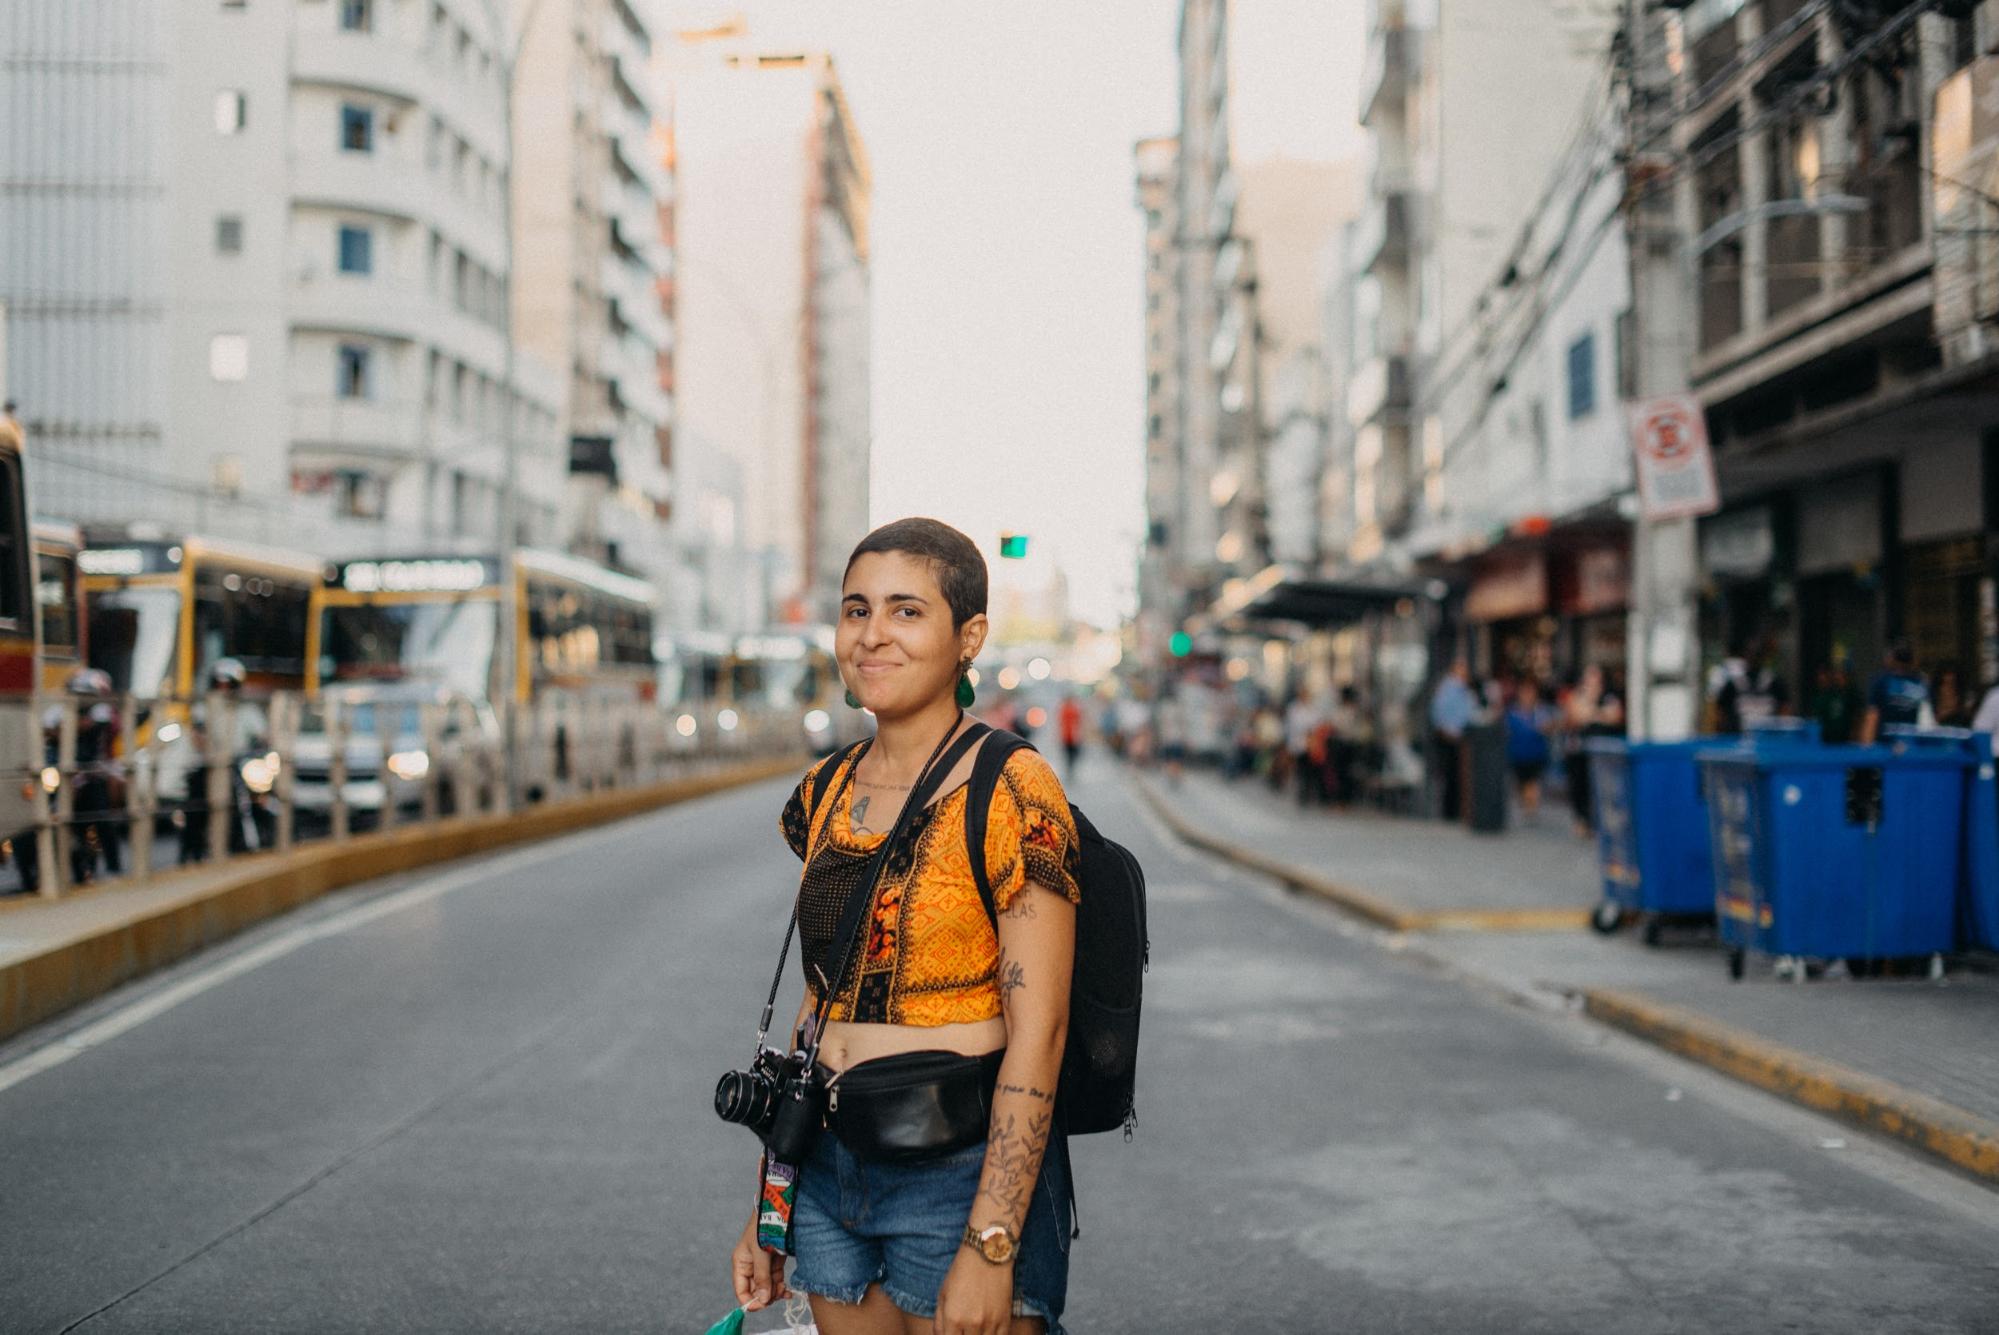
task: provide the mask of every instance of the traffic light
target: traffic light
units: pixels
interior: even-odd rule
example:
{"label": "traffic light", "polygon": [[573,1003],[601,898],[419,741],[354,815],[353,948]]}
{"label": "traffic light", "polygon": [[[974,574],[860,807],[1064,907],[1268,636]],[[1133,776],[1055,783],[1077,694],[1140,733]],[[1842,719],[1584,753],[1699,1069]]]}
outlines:
{"label": "traffic light", "polygon": [[1000,536],[1000,556],[1005,559],[1024,559],[1027,551],[1028,535],[1009,532],[1003,532]]}
{"label": "traffic light", "polygon": [[1192,638],[1186,631],[1178,631],[1171,636],[1169,642],[1169,650],[1174,658],[1184,658],[1192,651]]}

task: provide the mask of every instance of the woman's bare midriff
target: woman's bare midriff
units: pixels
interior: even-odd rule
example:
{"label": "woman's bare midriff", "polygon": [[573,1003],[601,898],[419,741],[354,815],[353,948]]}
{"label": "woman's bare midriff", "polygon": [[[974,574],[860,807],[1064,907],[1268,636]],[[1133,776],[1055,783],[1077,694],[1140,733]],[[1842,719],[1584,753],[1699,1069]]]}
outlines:
{"label": "woman's bare midriff", "polygon": [[982,1055],[1007,1046],[1007,1028],[1003,1017],[994,1017],[988,1020],[926,1027],[894,1024],[830,1022],[819,1053],[820,1067],[831,1073],[874,1059],[914,1051],[941,1050],[970,1055]]}

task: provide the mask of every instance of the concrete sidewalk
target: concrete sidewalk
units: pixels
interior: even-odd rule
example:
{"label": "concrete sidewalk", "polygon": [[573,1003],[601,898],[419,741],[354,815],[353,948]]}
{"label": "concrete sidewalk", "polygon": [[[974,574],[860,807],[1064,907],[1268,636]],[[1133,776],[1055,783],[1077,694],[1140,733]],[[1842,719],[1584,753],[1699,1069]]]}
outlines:
{"label": "concrete sidewalk", "polygon": [[[1999,1173],[1999,974],[1960,967],[1939,983],[1918,979],[1778,981],[1766,970],[1738,983],[1729,979],[1724,958],[1701,934],[1668,934],[1661,948],[1647,948],[1630,930],[1608,938],[1586,930],[1587,909],[1600,899],[1593,848],[1544,812],[1546,826],[1481,837],[1438,822],[1301,810],[1249,780],[1233,785],[1207,774],[1189,774],[1175,790],[1158,774],[1133,775],[1133,782],[1155,812],[1184,838],[1237,863],[1327,898],[1398,935],[1394,941],[1492,989],[1534,1004],[1575,1006],[1596,1019],[1784,1097],[1904,1142],[1997,1185]],[[1535,930],[1537,919],[1564,913],[1572,919],[1559,930]]]}
{"label": "concrete sidewalk", "polygon": [[1475,835],[1460,825],[1362,810],[1338,813],[1320,808],[1306,809],[1252,776],[1230,782],[1204,771],[1191,771],[1172,790],[1160,775],[1149,776],[1146,789],[1181,838],[1235,858],[1259,860],[1260,869],[1334,900],[1380,926],[1404,931],[1465,930],[1542,930],[1584,925],[1599,898],[1592,845],[1573,836],[1566,808],[1544,808],[1537,821],[1498,835]]}

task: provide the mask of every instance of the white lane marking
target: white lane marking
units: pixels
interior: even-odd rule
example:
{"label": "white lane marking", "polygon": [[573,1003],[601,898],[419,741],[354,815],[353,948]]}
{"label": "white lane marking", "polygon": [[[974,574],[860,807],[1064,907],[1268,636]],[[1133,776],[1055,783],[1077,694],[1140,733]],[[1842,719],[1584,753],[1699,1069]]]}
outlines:
{"label": "white lane marking", "polygon": [[318,941],[429,902],[451,892],[564,853],[572,843],[604,831],[598,828],[505,854],[423,880],[414,885],[284,931],[270,939],[136,1001],[0,1068],[0,1092],[111,1040],[197,996]]}

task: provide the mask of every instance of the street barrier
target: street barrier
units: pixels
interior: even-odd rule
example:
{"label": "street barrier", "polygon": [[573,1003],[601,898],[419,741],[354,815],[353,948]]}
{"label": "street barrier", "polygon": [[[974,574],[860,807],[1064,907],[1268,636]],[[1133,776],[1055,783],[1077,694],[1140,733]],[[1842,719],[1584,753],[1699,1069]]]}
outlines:
{"label": "street barrier", "polygon": [[665,708],[637,701],[554,695],[520,708],[510,764],[503,713],[471,702],[327,693],[314,699],[287,692],[254,699],[219,692],[194,702],[60,693],[34,699],[25,757],[0,769],[0,784],[21,794],[19,828],[0,831],[0,890],[57,898],[82,885],[112,881],[145,882],[166,869],[324,840],[340,843],[361,833],[447,817],[508,813],[511,774],[520,809],[711,773],[723,767],[830,747],[835,739],[826,713],[801,709],[751,711],[713,705]]}

